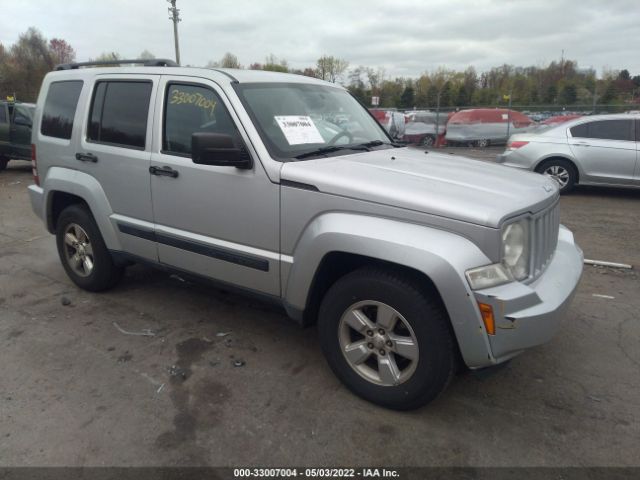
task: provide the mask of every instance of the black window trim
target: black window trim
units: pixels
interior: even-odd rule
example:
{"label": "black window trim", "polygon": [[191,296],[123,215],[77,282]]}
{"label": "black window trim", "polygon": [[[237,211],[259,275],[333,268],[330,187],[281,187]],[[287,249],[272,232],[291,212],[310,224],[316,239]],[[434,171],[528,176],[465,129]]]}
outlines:
{"label": "black window trim", "polygon": [[241,131],[238,127],[237,123],[224,103],[223,96],[210,86],[200,82],[195,82],[176,80],[168,80],[165,84],[164,92],[162,97],[163,101],[163,109],[162,114],[160,154],[191,159],[193,154],[169,151],[171,150],[164,150],[166,126],[166,115],[168,104],[167,99],[170,87],[175,84],[196,87],[207,89],[214,93],[214,94],[226,110],[228,115],[234,126],[238,132],[238,138],[245,144]]}
{"label": "black window trim", "polygon": [[[72,78],[74,79],[51,81],[47,87],[47,95],[44,100],[44,103],[38,131],[38,134],[46,137],[68,142],[70,143],[73,138],[73,130],[78,112],[78,106],[80,102],[80,98],[85,85],[85,80],[78,78]],[[48,97],[50,93],[51,86],[59,83],[80,83],[81,86],[79,95],[75,105],[73,117],[71,125],[71,132],[69,138],[44,134],[42,130],[43,127],[44,115]]]}
{"label": "black window trim", "polygon": [[[151,105],[154,100],[153,91],[154,81],[151,79],[142,79],[134,78],[130,79],[120,78],[98,78],[93,84],[91,95],[90,108],[87,120],[87,124],[85,130],[85,141],[88,143],[128,149],[132,150],[143,151],[147,151],[147,132],[149,124],[149,114],[151,111]],[[115,143],[111,142],[97,141],[89,138],[89,129],[94,106],[94,102],[97,91],[97,86],[101,83],[149,83],[152,87],[149,100],[149,106],[147,110],[147,118],[145,124],[145,135],[144,146],[140,147],[124,144]],[[100,130],[102,127],[102,115],[104,112],[104,104],[108,89],[107,85],[102,101],[102,112],[100,120]]]}

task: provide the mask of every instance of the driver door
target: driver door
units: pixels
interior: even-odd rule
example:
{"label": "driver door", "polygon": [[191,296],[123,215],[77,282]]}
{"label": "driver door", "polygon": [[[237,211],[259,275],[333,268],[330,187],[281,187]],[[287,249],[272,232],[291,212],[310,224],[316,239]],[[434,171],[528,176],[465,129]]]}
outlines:
{"label": "driver door", "polygon": [[[280,296],[279,267],[279,186],[270,181],[224,92],[213,81],[177,76],[163,76],[160,83],[159,100],[161,107],[156,109],[154,144],[150,170],[155,232],[160,263],[248,289],[275,296]],[[195,164],[191,158],[191,135],[195,132],[209,132],[231,135],[236,143],[242,143],[253,158],[253,167],[249,169]]]}

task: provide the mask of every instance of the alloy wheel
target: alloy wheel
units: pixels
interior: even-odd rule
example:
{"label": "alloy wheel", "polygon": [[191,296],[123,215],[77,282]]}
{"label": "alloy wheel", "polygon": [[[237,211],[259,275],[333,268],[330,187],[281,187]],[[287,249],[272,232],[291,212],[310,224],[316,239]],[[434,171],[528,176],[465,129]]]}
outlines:
{"label": "alloy wheel", "polygon": [[567,169],[561,166],[557,165],[553,165],[546,168],[543,172],[543,174],[548,176],[554,179],[559,184],[561,188],[565,187],[569,181],[570,178],[570,174]]}
{"label": "alloy wheel", "polygon": [[85,230],[79,225],[74,223],[70,223],[65,230],[64,237],[64,247],[65,257],[68,264],[76,274],[82,277],[87,277],[93,272],[94,266],[94,259],[93,248],[90,240]]}
{"label": "alloy wheel", "polygon": [[418,341],[413,329],[402,315],[392,307],[383,303],[371,300],[365,300],[354,304],[347,308],[339,323],[339,341],[342,352],[349,366],[362,377],[371,382],[383,386],[395,386],[407,381],[415,372],[419,356]]}

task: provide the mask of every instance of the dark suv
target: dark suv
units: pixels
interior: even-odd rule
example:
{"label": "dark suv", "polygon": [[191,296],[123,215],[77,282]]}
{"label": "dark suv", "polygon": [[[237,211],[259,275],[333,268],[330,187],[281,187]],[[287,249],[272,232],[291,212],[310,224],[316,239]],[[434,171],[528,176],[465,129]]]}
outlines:
{"label": "dark suv", "polygon": [[33,116],[35,109],[35,104],[5,101],[0,101],[0,171],[5,169],[9,160],[14,159],[31,160],[31,136]]}

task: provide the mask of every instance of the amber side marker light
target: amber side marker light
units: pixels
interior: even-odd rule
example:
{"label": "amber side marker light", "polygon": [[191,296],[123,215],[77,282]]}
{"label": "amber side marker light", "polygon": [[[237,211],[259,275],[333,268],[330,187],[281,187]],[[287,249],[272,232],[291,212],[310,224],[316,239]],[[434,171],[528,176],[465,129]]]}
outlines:
{"label": "amber side marker light", "polygon": [[491,305],[483,303],[478,302],[479,307],[486,330],[489,335],[495,335],[495,320],[493,310]]}

